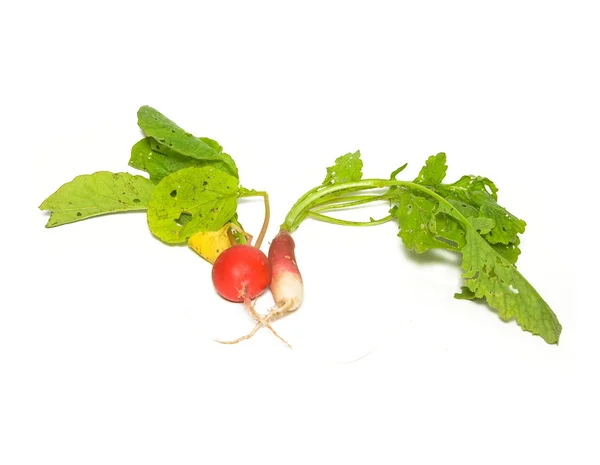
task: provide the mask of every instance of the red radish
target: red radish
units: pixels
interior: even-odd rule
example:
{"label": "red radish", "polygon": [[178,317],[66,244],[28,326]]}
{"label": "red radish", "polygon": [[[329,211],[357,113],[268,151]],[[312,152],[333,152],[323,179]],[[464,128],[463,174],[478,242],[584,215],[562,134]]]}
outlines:
{"label": "red radish", "polygon": [[269,285],[272,276],[270,263],[264,253],[257,248],[249,245],[237,245],[227,249],[220,254],[213,265],[212,274],[213,283],[218,293],[226,299],[235,302],[243,302],[247,299],[252,300],[264,292]]}

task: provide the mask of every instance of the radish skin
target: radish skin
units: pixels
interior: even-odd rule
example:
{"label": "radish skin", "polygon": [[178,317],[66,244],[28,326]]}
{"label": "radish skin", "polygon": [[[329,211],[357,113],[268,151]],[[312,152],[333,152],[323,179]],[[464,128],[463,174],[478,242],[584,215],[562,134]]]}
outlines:
{"label": "radish skin", "polygon": [[242,302],[246,299],[254,299],[265,291],[270,283],[272,274],[270,264],[264,253],[258,249],[249,245],[236,245],[223,251],[215,261],[212,270],[212,278],[215,289],[223,298],[235,302]]}

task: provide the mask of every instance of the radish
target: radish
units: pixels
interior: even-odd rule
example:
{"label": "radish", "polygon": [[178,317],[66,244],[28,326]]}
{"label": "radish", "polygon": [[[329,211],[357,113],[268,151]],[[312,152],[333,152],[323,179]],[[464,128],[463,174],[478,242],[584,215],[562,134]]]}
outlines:
{"label": "radish", "polygon": [[276,315],[282,316],[287,313],[297,310],[303,302],[303,281],[296,262],[295,253],[295,243],[289,232],[282,228],[279,233],[274,238],[270,246],[268,258],[272,268],[271,292],[276,303],[276,307],[270,313],[274,319]]}
{"label": "radish", "polygon": [[271,281],[271,267],[265,254],[257,248],[249,245],[236,245],[223,251],[215,261],[212,271],[212,278],[216,291],[224,298],[233,302],[243,302],[247,299],[253,300],[265,291]]}

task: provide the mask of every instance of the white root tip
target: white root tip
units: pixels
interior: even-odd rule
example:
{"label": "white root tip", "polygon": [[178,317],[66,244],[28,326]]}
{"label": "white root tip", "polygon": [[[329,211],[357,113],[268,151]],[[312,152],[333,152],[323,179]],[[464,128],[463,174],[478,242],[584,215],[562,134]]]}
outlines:
{"label": "white root tip", "polygon": [[279,309],[286,305],[286,312],[291,312],[296,310],[301,306],[303,299],[303,284],[299,275],[289,271],[284,271],[274,277],[271,286],[271,291],[274,299],[278,304]]}

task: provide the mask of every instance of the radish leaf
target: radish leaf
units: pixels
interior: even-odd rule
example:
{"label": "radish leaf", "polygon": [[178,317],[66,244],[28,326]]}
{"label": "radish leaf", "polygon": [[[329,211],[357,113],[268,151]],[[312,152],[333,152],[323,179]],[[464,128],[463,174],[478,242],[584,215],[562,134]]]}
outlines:
{"label": "radish leaf", "polygon": [[490,306],[498,310],[499,316],[505,321],[515,318],[518,324],[524,329],[542,337],[547,343],[557,343],[561,331],[561,327],[555,315],[548,305],[522,275],[517,270],[514,264],[518,256],[518,237],[512,245],[488,243],[487,236],[495,227],[495,219],[482,216],[466,218],[454,205],[433,192],[428,198],[423,190],[413,191],[409,185],[402,190],[394,200],[399,203],[390,210],[398,220],[400,227],[399,235],[408,249],[421,253],[434,248],[443,248],[460,251],[463,255],[462,266],[465,286],[462,292],[454,297],[465,299],[485,298]]}
{"label": "radish leaf", "polygon": [[219,151],[215,149],[214,144],[195,137],[191,134],[185,131],[152,107],[146,106],[142,106],[138,111],[138,124],[147,136],[151,137],[161,144],[166,146],[182,155],[202,160],[209,159],[218,159],[220,155]]}
{"label": "radish leaf", "polygon": [[330,185],[348,182],[357,181],[362,178],[362,170],[363,164],[360,158],[360,150],[353,153],[348,153],[337,158],[334,165],[327,168],[327,174],[322,184],[323,185]]}
{"label": "radish leaf", "polygon": [[[212,166],[225,172],[233,176],[238,177],[238,173],[234,160],[227,154],[221,152],[219,159],[200,160],[182,155],[149,137],[146,137],[138,142],[132,147],[129,165],[137,169],[145,171],[150,175],[150,179],[156,184],[164,177],[181,169],[193,166]],[[206,138],[203,139],[206,141],[216,142]]]}
{"label": "radish leaf", "polygon": [[491,245],[494,250],[505,259],[514,264],[516,263],[521,252],[518,246],[520,242],[518,235],[513,243],[506,244],[496,243]]}
{"label": "radish leaf", "polygon": [[517,270],[515,265],[500,255],[472,228],[466,228],[466,243],[462,250],[463,258],[462,265],[465,284],[475,298],[485,298],[490,306],[497,309],[500,317],[506,321],[515,318],[518,324],[524,329],[542,337],[548,344],[557,343],[561,332],[562,328],[556,316],[548,305],[531,285]]}
{"label": "radish leaf", "polygon": [[413,182],[429,186],[435,186],[441,183],[445,176],[447,169],[445,153],[438,153],[437,155],[433,155],[428,158],[425,165],[421,170],[418,176]]}
{"label": "radish leaf", "polygon": [[216,231],[231,219],[236,212],[239,187],[237,178],[210,166],[185,168],[163,178],[155,188],[150,200],[147,215],[149,226],[153,234],[163,241],[169,243],[184,243],[195,233],[201,231]]}
{"label": "radish leaf", "polygon": [[[526,223],[510,213],[497,203],[497,188],[491,180],[485,177],[468,175],[462,177],[453,184],[442,184],[447,169],[445,152],[430,156],[414,182],[418,184],[426,186],[443,197],[450,203],[466,218],[482,218],[494,221],[487,230],[481,232],[487,241],[492,244],[516,245],[517,235],[524,232]],[[518,257],[518,253],[510,255],[514,258]]]}
{"label": "radish leaf", "polygon": [[436,192],[443,196],[465,216],[473,216],[494,219],[494,226],[484,236],[487,241],[493,244],[499,243],[504,244],[514,244],[518,234],[522,234],[525,230],[526,223],[509,212],[497,203],[497,187],[490,179],[479,176],[463,176],[459,181],[449,185],[440,185],[435,188]]}
{"label": "radish leaf", "polygon": [[397,198],[398,203],[397,207],[392,208],[391,212],[398,219],[400,226],[399,235],[408,249],[421,253],[433,248],[448,248],[455,249],[456,244],[463,243],[464,230],[455,226],[456,221],[452,218],[440,218],[440,231],[438,231],[438,218],[436,214],[438,207],[437,202],[429,198],[414,194],[408,191],[403,191]]}
{"label": "radish leaf", "polygon": [[141,176],[135,176],[128,173],[113,173],[105,171],[101,171],[88,175],[81,175],[76,177],[71,181],[62,185],[58,190],[43,201],[39,209],[52,211],[46,227],[53,227],[104,214],[127,211],[145,210],[148,206],[149,200],[155,185],[149,180]]}

